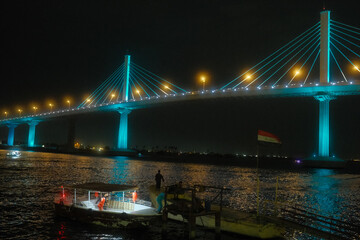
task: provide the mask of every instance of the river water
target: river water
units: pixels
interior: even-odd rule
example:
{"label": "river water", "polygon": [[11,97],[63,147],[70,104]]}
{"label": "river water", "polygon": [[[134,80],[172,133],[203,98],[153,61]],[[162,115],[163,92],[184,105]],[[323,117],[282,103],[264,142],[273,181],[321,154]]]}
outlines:
{"label": "river water", "polygon": [[[181,180],[187,184],[200,184],[230,187],[232,191],[224,196],[225,204],[234,208],[250,211],[256,211],[256,169],[233,166],[225,166],[143,160],[125,157],[100,157],[78,156],[63,154],[28,152],[22,152],[22,156],[18,158],[6,158],[6,151],[0,150],[0,239],[161,239],[158,233],[154,231],[143,233],[127,232],[73,222],[68,220],[55,217],[52,203],[55,194],[59,192],[59,186],[95,181],[111,183],[136,185],[140,186],[139,198],[149,200],[147,186],[154,184],[154,176],[159,168],[165,179],[165,184],[173,184]],[[360,174],[348,174],[326,169],[280,170],[267,169],[260,169],[260,201],[275,199],[276,178],[278,177],[278,197],[279,201],[291,202],[305,207],[310,206],[316,209],[324,215],[351,222],[360,222]],[[169,227],[174,234],[172,238],[183,239],[183,227],[175,224]],[[316,239],[298,232],[294,232],[287,235],[287,239]],[[205,232],[199,234],[199,239],[207,239],[212,238],[211,233]],[[246,237],[225,235],[222,239],[249,239]]]}

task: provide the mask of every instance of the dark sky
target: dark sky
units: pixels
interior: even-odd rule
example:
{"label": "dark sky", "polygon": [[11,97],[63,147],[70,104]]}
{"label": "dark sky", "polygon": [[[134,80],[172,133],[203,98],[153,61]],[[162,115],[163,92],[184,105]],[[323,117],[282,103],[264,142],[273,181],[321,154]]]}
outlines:
{"label": "dark sky", "polygon": [[[319,14],[325,2],[327,9],[332,10],[332,19],[360,27],[359,10],[360,3],[356,1],[280,1],[227,1],[223,0],[193,1],[47,1],[1,1],[1,69],[0,108],[2,113],[6,110],[12,112],[18,107],[30,110],[30,105],[35,103],[44,109],[50,99],[58,106],[65,106],[65,97],[72,97],[74,102],[80,103],[84,96],[90,93],[117,67],[123,62],[123,56],[128,50],[134,62],[186,89],[199,89],[195,76],[200,71],[208,71],[211,77],[210,87],[221,87],[245,69],[252,66],[319,21]],[[317,102],[312,99],[249,99],[245,100],[214,100],[207,102],[183,103],[136,111],[130,114],[129,139],[131,146],[157,146],[174,145],[184,150],[249,153],[255,151],[255,135],[258,128],[276,133],[284,140],[282,151],[286,154],[301,156],[309,155],[316,151],[317,121]],[[333,153],[346,156],[359,154],[360,145],[359,112],[354,106],[359,106],[360,97],[344,97],[332,102],[331,111]],[[98,144],[115,145],[118,117],[115,113],[80,116],[77,122],[77,139],[87,144]],[[41,123],[38,127],[36,143],[66,141],[66,119]],[[19,126],[16,132],[16,140],[26,141],[27,126]],[[7,129],[3,126],[0,130],[1,139],[6,139]]]}

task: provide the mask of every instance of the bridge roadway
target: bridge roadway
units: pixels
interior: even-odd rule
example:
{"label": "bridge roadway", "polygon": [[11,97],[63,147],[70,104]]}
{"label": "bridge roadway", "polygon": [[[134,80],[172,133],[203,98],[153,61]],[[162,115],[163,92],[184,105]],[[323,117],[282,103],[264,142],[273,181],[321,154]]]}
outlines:
{"label": "bridge roadway", "polygon": [[322,95],[327,95],[335,97],[353,95],[360,95],[360,81],[358,80],[350,83],[346,82],[339,82],[335,84],[308,84],[301,87],[300,85],[292,85],[288,87],[277,88],[265,87],[259,89],[255,87],[232,89],[196,91],[184,93],[163,95],[163,96],[144,97],[140,99],[99,104],[86,107],[59,110],[36,114],[27,115],[19,117],[4,119],[0,120],[0,125],[13,124],[23,124],[33,120],[41,121],[53,118],[71,115],[82,114],[91,112],[108,111],[116,111],[120,109],[131,109],[131,110],[143,108],[154,107],[161,104],[176,102],[200,100],[219,98],[255,98],[262,97],[271,98],[312,97]]}

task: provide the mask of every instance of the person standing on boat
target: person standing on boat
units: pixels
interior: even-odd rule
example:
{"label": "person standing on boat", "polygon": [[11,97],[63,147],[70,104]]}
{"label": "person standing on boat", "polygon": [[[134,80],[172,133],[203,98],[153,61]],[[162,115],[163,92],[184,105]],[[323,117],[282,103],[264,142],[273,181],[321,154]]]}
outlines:
{"label": "person standing on boat", "polygon": [[158,172],[155,177],[156,184],[156,188],[159,189],[160,189],[161,185],[161,179],[163,183],[164,181],[164,179],[161,173],[160,174],[160,170],[158,170]]}

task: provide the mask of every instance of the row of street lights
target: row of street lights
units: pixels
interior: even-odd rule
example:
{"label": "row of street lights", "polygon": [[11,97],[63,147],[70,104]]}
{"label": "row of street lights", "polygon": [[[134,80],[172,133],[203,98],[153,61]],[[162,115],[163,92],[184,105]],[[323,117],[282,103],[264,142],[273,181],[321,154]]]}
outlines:
{"label": "row of street lights", "polygon": [[[53,110],[53,107],[56,106],[52,103],[49,103],[48,105],[50,108],[50,112],[54,111]],[[36,106],[32,106],[32,108],[34,112],[34,114],[36,114],[38,109],[40,109]],[[21,117],[23,111],[24,110],[20,108],[18,109],[17,110],[17,111],[20,117]],[[71,106],[71,102],[69,99],[67,100],[66,101],[68,105],[68,109],[70,110]],[[4,111],[5,118],[7,118],[9,114],[9,112],[8,111]]]}
{"label": "row of street lights", "polygon": [[[202,91],[205,91],[205,86],[207,81],[207,77],[204,75],[200,75],[199,79],[202,84]],[[292,80],[296,77],[301,73],[299,69],[295,70]],[[246,74],[243,81],[248,80],[252,79],[252,75],[250,74]],[[111,103],[116,95],[115,93],[112,93],[108,96],[110,96],[110,101]],[[141,99],[141,92],[140,90],[136,88],[135,91],[139,96]],[[71,107],[71,102],[68,98],[66,101],[70,110]],[[49,103],[50,111],[52,112],[54,105],[53,103]],[[36,114],[36,112],[38,109],[38,107],[37,106],[33,106],[34,114]],[[168,85],[164,85],[164,88],[167,90],[171,90],[169,86]],[[354,65],[354,69],[360,72],[360,70],[358,66]],[[4,114],[6,118],[8,117],[9,113],[10,112],[5,111]],[[20,117],[23,111],[22,109],[18,109],[18,111]],[[88,98],[86,100],[87,103],[90,103],[92,99]]]}

